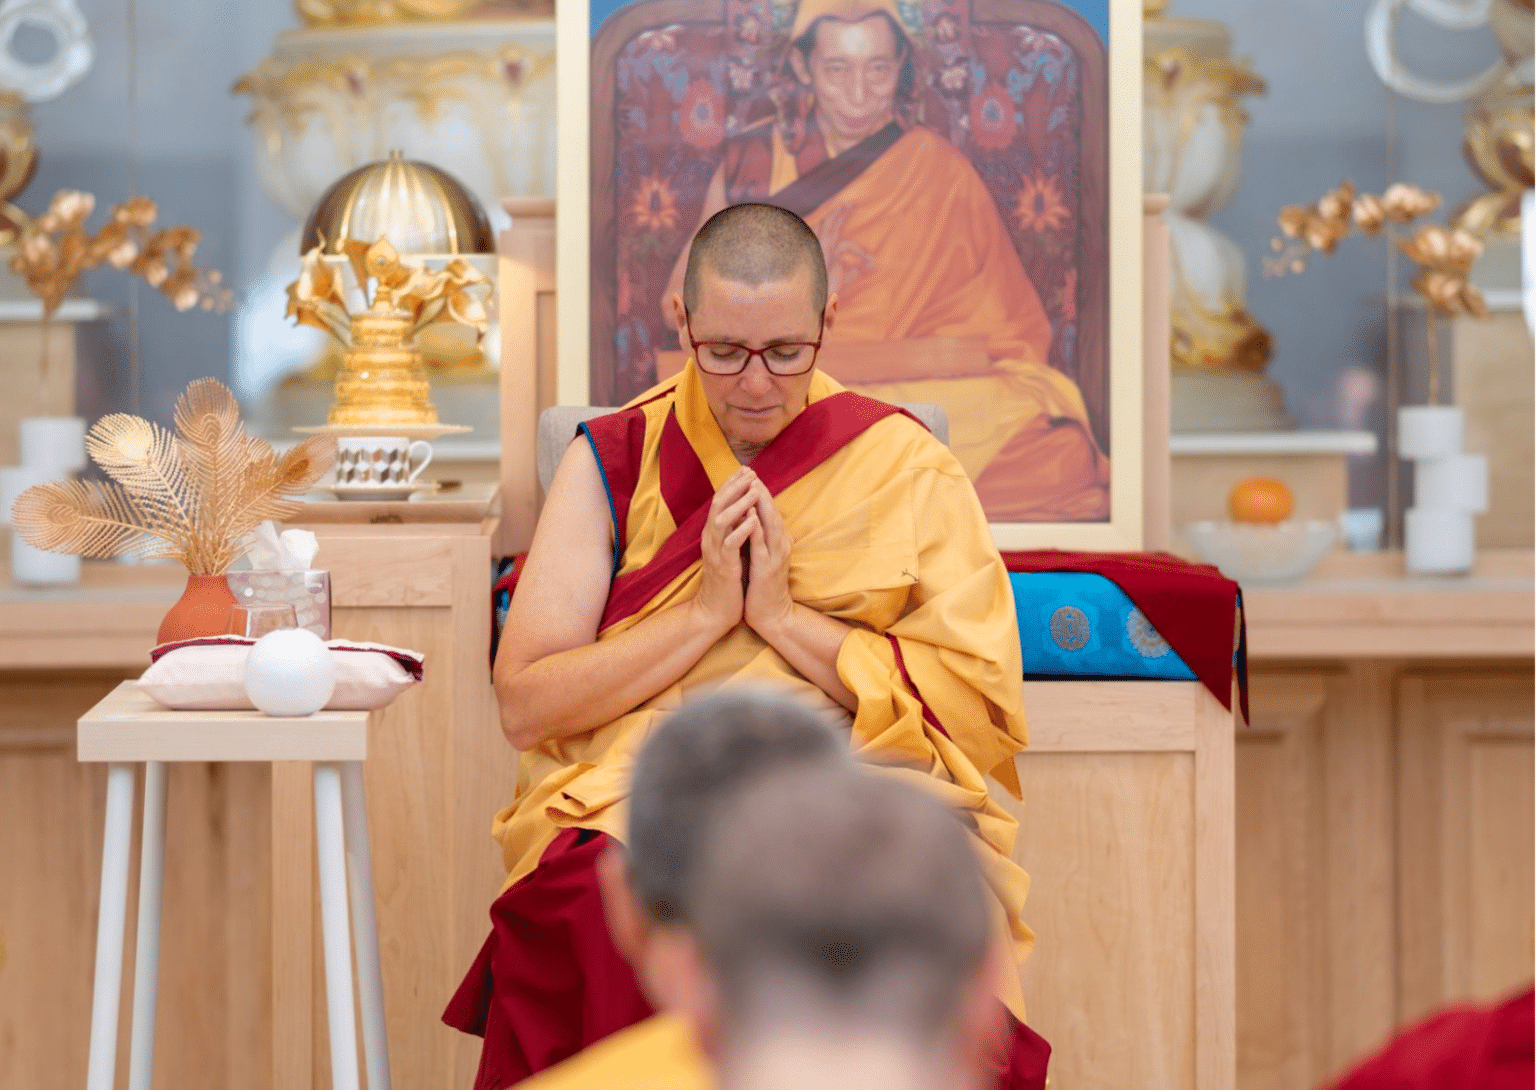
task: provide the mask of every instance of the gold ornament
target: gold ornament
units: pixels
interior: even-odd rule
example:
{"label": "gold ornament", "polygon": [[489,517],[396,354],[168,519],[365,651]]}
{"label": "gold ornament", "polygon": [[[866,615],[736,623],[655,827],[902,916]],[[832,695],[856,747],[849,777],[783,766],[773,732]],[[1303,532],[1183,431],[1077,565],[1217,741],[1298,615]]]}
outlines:
{"label": "gold ornament", "polygon": [[1466,278],[1484,246],[1478,237],[1463,228],[1424,224],[1408,240],[1397,237],[1390,227],[1394,223],[1409,223],[1440,208],[1441,196],[1404,183],[1395,183],[1379,196],[1358,193],[1348,180],[1310,207],[1287,206],[1277,215],[1277,223],[1285,239],[1273,238],[1270,245],[1276,256],[1265,258],[1264,271],[1267,277],[1303,272],[1312,253],[1333,254],[1337,244],[1356,227],[1371,237],[1385,229],[1393,244],[1421,270],[1411,284],[1428,305],[1429,402],[1436,404],[1439,391],[1439,365],[1435,321],[1438,317],[1485,317],[1488,312],[1482,292]]}
{"label": "gold ornament", "polygon": [[328,435],[309,437],[279,457],[267,442],[245,432],[233,394],[217,380],[209,378],[192,382],[176,403],[174,434],[140,417],[118,413],[101,418],[86,435],[87,452],[112,480],[66,480],[34,486],[18,497],[11,515],[20,537],[37,548],[92,558],[134,556],[145,559],[177,559],[194,575],[224,575],[261,521],[286,519],[298,511],[302,496],[334,464],[336,440]]}
{"label": "gold ornament", "polygon": [[463,255],[493,252],[495,245],[488,219],[474,195],[449,174],[427,163],[405,160],[397,149],[386,159],[349,172],[327,189],[311,212],[301,233],[301,253],[320,245],[330,255],[343,255],[349,242],[360,241],[367,245],[386,236],[400,253],[412,255]]}
{"label": "gold ornament", "polygon": [[347,350],[335,383],[335,403],[328,414],[328,425],[408,426],[437,423],[437,411],[430,401],[430,384],[416,341],[416,333],[432,323],[452,320],[483,334],[489,319],[485,303],[490,291],[489,279],[461,258],[450,261],[441,271],[429,271],[420,260],[404,261],[386,238],[369,245],[351,238],[341,248],[365,299],[370,282],[374,291],[367,311],[354,315],[347,308],[346,289],[333,263],[318,244],[304,255],[300,276],[288,288],[290,318],[329,331]]}
{"label": "gold ornament", "polygon": [[11,242],[27,219],[27,215],[10,203],[27,185],[35,172],[38,154],[28,104],[22,96],[8,91],[0,91],[0,244]]}
{"label": "gold ornament", "polygon": [[376,25],[538,15],[553,16],[553,0],[295,0],[295,11],[309,26]]}
{"label": "gold ornament", "polygon": [[81,274],[104,263],[138,276],[165,294],[179,312],[199,307],[222,312],[232,304],[232,293],[223,286],[220,272],[195,266],[194,257],[201,234],[190,226],[176,226],[152,232],[159,211],[150,198],[137,195],[113,207],[110,220],[92,236],[84,225],[96,206],[93,194],[63,189],[55,194],[46,213],[33,219],[8,204],[0,212],[21,219],[9,268],[23,279],[43,305],[39,384],[46,388],[48,377],[48,324]]}
{"label": "gold ornament", "polygon": [[1458,211],[1453,221],[1455,226],[1476,234],[1517,237],[1520,230],[1520,203],[1522,194],[1533,187],[1533,124],[1536,120],[1528,87],[1523,93],[1482,96],[1467,113],[1464,131],[1463,151],[1471,168],[1493,191],[1475,198]]}

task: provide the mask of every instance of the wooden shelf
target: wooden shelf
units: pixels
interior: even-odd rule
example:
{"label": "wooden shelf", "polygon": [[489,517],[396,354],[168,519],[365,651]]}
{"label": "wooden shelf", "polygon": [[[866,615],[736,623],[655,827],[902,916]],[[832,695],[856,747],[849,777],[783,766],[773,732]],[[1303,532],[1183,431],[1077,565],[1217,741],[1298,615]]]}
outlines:
{"label": "wooden shelf", "polygon": [[1328,558],[1312,577],[1291,587],[1258,589],[1244,592],[1250,659],[1496,659],[1531,658],[1536,646],[1536,563],[1530,550],[1483,552],[1472,574],[1459,577],[1407,576],[1401,553],[1341,554]]}

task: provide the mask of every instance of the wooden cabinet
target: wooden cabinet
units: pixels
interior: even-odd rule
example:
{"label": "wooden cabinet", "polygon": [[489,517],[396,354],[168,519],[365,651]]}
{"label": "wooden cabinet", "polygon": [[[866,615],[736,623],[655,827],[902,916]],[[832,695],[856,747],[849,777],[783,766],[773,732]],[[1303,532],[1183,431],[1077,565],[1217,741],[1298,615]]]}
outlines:
{"label": "wooden cabinet", "polygon": [[1532,970],[1533,687],[1530,669],[1496,662],[1432,663],[1358,660],[1259,664],[1252,679],[1253,724],[1238,731],[1236,751],[1238,1085],[1244,1090],[1310,1090],[1379,1047],[1399,1027],[1450,1001],[1498,998],[1529,982]]}

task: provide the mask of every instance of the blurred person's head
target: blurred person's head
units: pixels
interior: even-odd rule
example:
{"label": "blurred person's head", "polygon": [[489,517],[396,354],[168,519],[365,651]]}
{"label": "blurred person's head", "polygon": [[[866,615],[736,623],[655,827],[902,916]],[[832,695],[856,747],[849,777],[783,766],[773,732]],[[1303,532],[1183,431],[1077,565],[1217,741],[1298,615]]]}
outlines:
{"label": "blurred person's head", "polygon": [[698,1034],[719,1065],[722,1088],[878,1085],[893,1088],[985,1086],[1002,1027],[994,989],[998,967],[990,940],[990,901],[973,848],[957,817],[917,788],[849,766],[792,768],[762,778],[725,808],[699,859],[691,899],[700,963],[693,967],[687,1011],[698,1011]]}
{"label": "blurred person's head", "polygon": [[632,779],[626,846],[615,846],[601,858],[599,872],[609,930],[621,952],[630,960],[649,998],[659,1009],[675,1009],[671,965],[691,955],[688,894],[703,841],[714,825],[721,805],[763,776],[783,769],[849,761],[847,744],[824,717],[792,699],[763,691],[718,695],[688,705],[664,720],[647,740],[636,761]]}

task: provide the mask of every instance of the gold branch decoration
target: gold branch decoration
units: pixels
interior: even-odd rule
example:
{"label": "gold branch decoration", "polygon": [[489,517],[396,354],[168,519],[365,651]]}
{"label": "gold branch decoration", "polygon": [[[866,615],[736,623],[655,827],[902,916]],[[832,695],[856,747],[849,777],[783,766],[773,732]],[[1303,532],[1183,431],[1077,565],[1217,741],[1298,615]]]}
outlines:
{"label": "gold branch decoration", "polygon": [[49,322],[83,272],[105,264],[140,277],[166,295],[178,312],[200,307],[205,310],[222,312],[230,308],[233,299],[218,270],[198,267],[193,260],[201,235],[193,228],[180,225],[153,231],[158,209],[150,198],[138,195],[112,208],[110,220],[93,235],[85,226],[96,205],[93,194],[75,190],[61,190],[54,194],[47,212],[34,219],[14,209],[20,221],[9,266],[40,299],[43,309],[39,381],[41,398],[46,405],[49,373]]}
{"label": "gold branch decoration", "polygon": [[[456,258],[439,271],[429,271],[421,261],[402,258],[386,238],[370,244],[351,239],[343,244],[343,253],[372,314],[399,313],[411,319],[413,333],[437,321],[450,320],[467,325],[483,335],[488,323],[487,301],[491,283],[485,275],[464,260]],[[287,316],[298,322],[326,330],[345,346],[352,347],[351,327],[356,316],[348,309],[346,286],[320,245],[304,254],[299,277],[289,286]]]}
{"label": "gold branch decoration", "polygon": [[299,510],[302,495],[321,478],[334,462],[337,447],[333,435],[313,435],[279,457],[268,443],[245,432],[233,394],[218,381],[210,378],[194,381],[176,402],[174,433],[142,418],[122,413],[102,417],[87,434],[87,452],[112,480],[68,480],[37,485],[23,493],[13,506],[13,522],[22,539],[39,548],[93,558],[177,559],[194,575],[225,575],[261,521],[288,518]]}
{"label": "gold branch decoration", "polygon": [[1277,276],[1305,271],[1309,258],[1318,252],[1331,257],[1339,243],[1356,229],[1372,238],[1385,228],[1394,245],[1422,271],[1411,284],[1438,316],[1449,317],[1466,314],[1481,318],[1488,312],[1480,289],[1466,280],[1472,265],[1483,250],[1481,240],[1465,230],[1425,224],[1409,239],[1398,238],[1391,225],[1406,224],[1434,212],[1441,204],[1441,196],[1404,183],[1395,183],[1380,195],[1359,192],[1348,180],[1310,206],[1286,206],[1276,217],[1283,236],[1270,240],[1275,256],[1265,258],[1264,275]]}
{"label": "gold branch decoration", "polygon": [[43,303],[45,320],[53,315],[82,273],[103,263],[139,276],[166,295],[180,312],[200,306],[206,310],[227,310],[233,298],[217,270],[199,268],[193,260],[201,235],[192,227],[178,226],[152,230],[159,211],[150,198],[139,195],[113,207],[110,220],[92,236],[84,225],[96,207],[93,194],[63,189],[55,194],[46,213],[22,224],[10,264],[12,271],[21,276]]}
{"label": "gold branch decoration", "polygon": [[1410,284],[1427,303],[1429,317],[1427,333],[1429,403],[1438,403],[1440,383],[1436,320],[1460,316],[1487,317],[1488,309],[1481,290],[1468,279],[1472,266],[1484,250],[1480,238],[1463,229],[1430,224],[1421,226],[1410,238],[1399,237],[1393,225],[1407,224],[1434,212],[1442,203],[1439,195],[1405,183],[1394,183],[1379,195],[1358,192],[1352,182],[1346,181],[1310,206],[1288,205],[1276,217],[1282,236],[1271,239],[1272,256],[1264,258],[1264,275],[1275,276],[1303,272],[1314,254],[1333,255],[1338,244],[1356,229],[1371,238],[1384,231],[1390,240],[1420,271]]}

